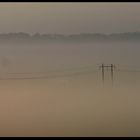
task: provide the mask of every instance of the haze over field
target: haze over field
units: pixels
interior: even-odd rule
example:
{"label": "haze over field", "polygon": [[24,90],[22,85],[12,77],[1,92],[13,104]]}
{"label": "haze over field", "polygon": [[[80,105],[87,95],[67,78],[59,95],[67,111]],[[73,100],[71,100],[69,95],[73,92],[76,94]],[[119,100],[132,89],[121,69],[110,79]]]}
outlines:
{"label": "haze over field", "polygon": [[[140,3],[50,3],[0,3],[0,94],[0,136],[140,136],[140,112],[139,108],[140,88],[140,31],[140,18],[139,20],[140,7]],[[105,68],[104,84],[102,78],[102,70],[100,66],[104,63],[106,65],[115,64],[113,84],[111,80],[111,73],[110,68]]]}

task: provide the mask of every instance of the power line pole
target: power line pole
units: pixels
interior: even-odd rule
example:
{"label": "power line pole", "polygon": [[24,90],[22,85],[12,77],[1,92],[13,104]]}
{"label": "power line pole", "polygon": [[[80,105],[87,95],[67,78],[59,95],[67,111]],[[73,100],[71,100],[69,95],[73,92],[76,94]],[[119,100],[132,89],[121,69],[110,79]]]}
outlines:
{"label": "power line pole", "polygon": [[111,64],[111,76],[112,84],[113,86],[114,78],[114,73],[115,65]]}
{"label": "power line pole", "polygon": [[106,69],[110,68],[111,76],[112,85],[113,85],[114,75],[114,70],[115,66],[113,64],[107,65],[102,64],[102,65],[98,67],[102,69],[102,81],[104,85],[104,83],[105,77],[104,79],[105,75],[105,68],[108,68]]}
{"label": "power line pole", "polygon": [[104,65],[103,63],[101,67],[102,71],[102,79],[104,85]]}

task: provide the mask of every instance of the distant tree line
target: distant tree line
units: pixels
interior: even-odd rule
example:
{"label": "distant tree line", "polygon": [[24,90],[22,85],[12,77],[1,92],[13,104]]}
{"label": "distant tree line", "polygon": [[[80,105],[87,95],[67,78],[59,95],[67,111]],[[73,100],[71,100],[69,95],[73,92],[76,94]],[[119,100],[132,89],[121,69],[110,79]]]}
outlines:
{"label": "distant tree line", "polygon": [[56,41],[65,42],[86,42],[103,41],[140,41],[140,32],[136,32],[118,33],[107,34],[95,33],[89,33],[73,34],[69,35],[57,34],[41,34],[37,33],[32,35],[27,33],[20,32],[18,33],[11,33],[3,34],[5,33],[0,34],[0,42],[18,41],[43,41],[52,42]]}

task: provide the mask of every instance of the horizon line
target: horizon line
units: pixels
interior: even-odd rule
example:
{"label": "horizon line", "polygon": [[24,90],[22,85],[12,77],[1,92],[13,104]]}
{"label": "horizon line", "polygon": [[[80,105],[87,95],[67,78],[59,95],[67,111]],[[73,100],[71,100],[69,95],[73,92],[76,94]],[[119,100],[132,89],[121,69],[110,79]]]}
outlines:
{"label": "horizon line", "polygon": [[39,33],[41,32],[32,33],[20,31],[18,32],[1,32],[0,35],[4,34],[2,35],[6,34],[4,35],[11,34],[18,34],[22,33],[27,34],[31,36],[39,34],[37,35],[63,35],[67,36],[71,35],[75,35],[90,34],[95,34],[108,35],[119,34],[134,33],[140,33],[140,31],[135,31],[121,32],[116,32],[108,33],[94,32],[86,32],[72,33],[68,34],[62,33]]}

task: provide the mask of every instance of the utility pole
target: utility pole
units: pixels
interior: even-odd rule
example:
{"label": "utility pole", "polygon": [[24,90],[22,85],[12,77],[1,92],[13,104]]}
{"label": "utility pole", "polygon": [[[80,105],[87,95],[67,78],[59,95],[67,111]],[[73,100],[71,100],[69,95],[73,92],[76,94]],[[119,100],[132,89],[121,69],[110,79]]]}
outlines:
{"label": "utility pole", "polygon": [[102,69],[102,81],[104,85],[104,79],[105,81],[104,75],[105,77],[105,72],[104,71],[106,67],[107,69],[110,68],[111,76],[112,85],[113,85],[114,75],[114,70],[115,66],[113,64],[109,65],[105,65],[103,64],[100,66],[98,67]]}
{"label": "utility pole", "polygon": [[114,69],[115,67],[112,63],[111,66],[111,74],[112,86],[113,84],[114,76],[113,78],[114,74]]}
{"label": "utility pole", "polygon": [[101,67],[102,71],[102,79],[104,85],[104,65],[103,63]]}

